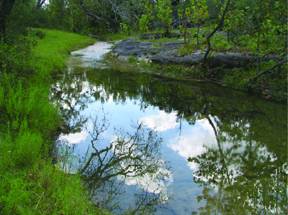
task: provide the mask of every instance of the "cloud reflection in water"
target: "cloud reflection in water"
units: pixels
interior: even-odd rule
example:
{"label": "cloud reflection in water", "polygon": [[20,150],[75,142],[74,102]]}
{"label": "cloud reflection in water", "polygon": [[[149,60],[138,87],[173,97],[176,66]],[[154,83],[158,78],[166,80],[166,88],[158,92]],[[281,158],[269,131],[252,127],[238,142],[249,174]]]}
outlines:
{"label": "cloud reflection in water", "polygon": [[163,111],[159,111],[158,114],[147,116],[143,117],[139,119],[139,122],[142,123],[149,128],[154,130],[158,132],[161,132],[176,128],[177,124],[178,126],[177,119],[177,112],[167,113]]}
{"label": "cloud reflection in water", "polygon": [[[202,120],[197,120],[194,126],[184,129],[181,136],[176,137],[171,140],[172,145],[171,143],[169,146],[172,150],[176,151],[179,155],[187,160],[188,158],[193,157],[200,155],[205,152],[206,148],[206,147],[210,147],[217,144],[216,138],[213,129],[209,123],[207,119],[200,119]],[[196,168],[195,164],[191,162],[187,162],[187,164],[192,170],[196,170]]]}

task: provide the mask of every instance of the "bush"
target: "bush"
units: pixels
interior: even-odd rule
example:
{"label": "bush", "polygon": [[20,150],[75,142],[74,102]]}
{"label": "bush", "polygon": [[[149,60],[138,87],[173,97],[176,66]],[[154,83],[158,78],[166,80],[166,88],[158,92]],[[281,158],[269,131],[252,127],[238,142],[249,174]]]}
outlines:
{"label": "bush", "polygon": [[49,136],[56,129],[59,122],[59,116],[56,109],[47,99],[49,91],[48,87],[37,85],[30,86],[28,87],[24,87],[22,81],[15,81],[14,76],[4,74],[0,83],[0,108],[4,114],[3,115],[5,118],[6,124],[11,131],[16,132],[18,131],[23,120],[27,120],[28,127],[33,128],[38,131]]}
{"label": "bush", "polygon": [[0,74],[4,72],[8,72],[11,73],[16,74],[20,77],[25,76],[28,74],[30,74],[32,70],[30,69],[29,64],[29,58],[31,55],[31,51],[32,47],[35,43],[34,39],[30,37],[21,36],[16,39],[17,40],[12,41],[8,41],[7,43],[0,42]]}
{"label": "bush", "polygon": [[142,15],[139,21],[139,27],[140,31],[144,33],[149,31],[149,27],[150,19],[148,15]]}
{"label": "bush", "polygon": [[131,30],[128,24],[124,23],[120,23],[120,26],[121,32],[127,35],[130,35],[131,31]]}

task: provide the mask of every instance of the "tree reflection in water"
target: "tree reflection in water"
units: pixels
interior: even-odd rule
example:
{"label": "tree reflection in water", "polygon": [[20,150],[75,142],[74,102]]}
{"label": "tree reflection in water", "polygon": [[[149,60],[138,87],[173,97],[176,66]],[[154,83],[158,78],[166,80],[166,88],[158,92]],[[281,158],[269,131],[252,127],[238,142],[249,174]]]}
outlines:
{"label": "tree reflection in water", "polygon": [[[169,173],[164,162],[160,159],[159,150],[159,146],[161,140],[156,133],[151,130],[144,128],[141,123],[135,128],[135,132],[132,134],[120,132],[116,132],[113,141],[108,143],[102,141],[108,126],[105,116],[103,119],[88,120],[88,126],[91,121],[92,128],[86,129],[89,133],[91,142],[89,149],[83,159],[79,159],[78,163],[76,168],[82,176],[89,188],[89,192],[96,202],[102,207],[109,207],[110,210],[117,209],[117,204],[113,201],[113,197],[121,192],[119,184],[124,183],[128,184],[134,181],[138,185],[143,189],[143,193],[137,194],[135,208],[130,208],[128,212],[132,214],[141,211],[152,210],[154,206],[166,199],[161,186],[164,182],[169,180]],[[66,142],[60,139],[58,142],[60,151],[64,147],[64,155],[58,152],[59,156],[68,158],[68,160],[62,159],[63,170],[70,167],[70,172],[75,172],[75,165],[71,168],[73,157],[73,146],[69,146]],[[156,183],[155,187],[149,183]]]}
{"label": "tree reflection in water", "polygon": [[85,74],[75,74],[71,72],[75,72],[70,70],[65,72],[61,78],[51,87],[51,91],[50,96],[53,102],[59,107],[62,118],[64,120],[61,132],[66,133],[71,133],[75,132],[80,131],[82,127],[85,123],[87,119],[82,117],[81,113],[87,106],[92,100],[91,94],[96,90],[94,88],[89,86],[89,84],[86,80]]}
{"label": "tree reflection in water", "polygon": [[84,161],[80,171],[88,180],[88,184],[92,183],[93,187],[96,188],[116,177],[124,180],[128,180],[132,178],[143,177],[147,175],[150,175],[154,177],[164,177],[158,169],[163,168],[164,164],[162,160],[159,157],[159,144],[161,143],[161,139],[151,130],[145,129],[142,125],[138,125],[134,134],[116,134],[114,140],[104,146],[99,145],[101,137],[107,128],[105,117],[99,125],[98,120],[94,120],[92,132],[90,132],[91,138],[91,144],[92,150]]}
{"label": "tree reflection in water", "polygon": [[[101,94],[102,89],[90,85],[85,80],[85,75],[72,75],[68,73],[64,77],[53,86],[51,96],[59,107],[63,116],[65,127],[62,127],[62,133],[57,141],[57,160],[62,169],[68,173],[80,173],[85,181],[91,196],[99,206],[108,208],[111,210],[121,210],[115,200],[115,196],[124,192],[121,188],[120,184],[137,184],[143,189],[135,195],[135,207],[129,208],[126,212],[130,214],[152,212],[155,206],[167,198],[163,190],[163,184],[169,181],[170,173],[164,161],[160,159],[159,147],[162,140],[159,138],[155,132],[142,126],[142,124],[135,126],[134,133],[126,133],[121,130],[116,130],[112,142],[103,141],[109,127],[109,123],[105,116],[104,109],[97,113],[104,118],[94,117],[84,117],[81,113],[94,99],[91,98]],[[80,158],[74,154],[76,144],[87,138],[91,141],[85,155]]]}
{"label": "tree reflection in water", "polygon": [[[64,134],[76,132],[78,138],[85,136],[91,140],[91,147],[79,162],[83,176],[96,202],[101,202],[95,197],[100,196],[107,201],[101,204],[117,209],[115,202],[111,201],[113,194],[122,192],[120,183],[141,185],[145,192],[149,189],[143,181],[147,180],[147,175],[158,174],[159,181],[167,181],[170,173],[161,159],[159,153],[160,140],[155,133],[141,125],[135,126],[135,132],[128,134],[122,131],[116,132],[111,142],[101,142],[101,134],[105,136],[106,124],[101,121],[81,116],[81,112],[89,102],[100,101],[105,104],[112,100],[116,104],[123,104],[128,100],[139,101],[139,105],[143,111],[150,105],[168,114],[173,113],[180,122],[193,124],[202,121],[208,122],[214,133],[215,144],[201,146],[204,150],[189,159],[198,168],[193,168],[194,182],[203,187],[202,194],[197,197],[204,205],[199,210],[199,214],[285,214],[287,210],[287,137],[286,107],[257,99],[235,91],[230,91],[210,85],[203,85],[193,82],[182,82],[169,80],[142,74],[137,75],[121,73],[105,69],[100,71],[93,70],[86,73],[69,75],[55,85],[53,94],[62,110],[65,121],[68,126]],[[164,199],[158,199],[160,191],[150,190],[140,195],[138,199],[139,207],[128,209],[133,213],[135,209],[146,211],[142,213],[150,214],[143,205],[153,205]],[[198,144],[187,141],[186,147],[192,147],[192,152]],[[85,130],[91,132],[79,131],[87,124],[91,126]],[[70,144],[68,154],[73,151],[74,146]],[[71,155],[67,157],[76,160]]]}
{"label": "tree reflection in water", "polygon": [[196,82],[188,83],[161,79],[147,75],[119,74],[111,70],[105,73],[88,74],[89,79],[94,83],[104,86],[105,91],[112,95],[114,99],[124,101],[128,98],[140,99],[144,109],[148,104],[156,106],[169,113],[177,110],[178,117],[183,118],[192,124],[203,119],[208,120],[217,140],[215,145],[207,146],[205,152],[195,157],[190,158],[190,162],[198,165],[198,169],[193,173],[195,182],[203,186],[203,194],[197,197],[199,201],[205,202],[205,206],[198,210],[200,214],[269,214],[287,214],[287,173],[287,134],[286,107],[271,103],[233,91],[223,90],[212,85],[197,86]]}
{"label": "tree reflection in water", "polygon": [[[269,152],[266,147],[251,139],[250,128],[248,122],[240,122],[231,125],[229,130],[234,132],[227,133],[221,131],[221,123],[217,124],[207,116],[207,118],[213,128],[218,144],[211,147],[207,147],[205,152],[198,156],[189,158],[189,161],[197,165],[196,171],[193,171],[194,181],[204,186],[202,195],[198,196],[198,201],[206,201],[205,207],[200,208],[199,214],[285,214],[287,211],[287,161],[279,160],[276,154]],[[243,135],[239,139],[239,134]]]}

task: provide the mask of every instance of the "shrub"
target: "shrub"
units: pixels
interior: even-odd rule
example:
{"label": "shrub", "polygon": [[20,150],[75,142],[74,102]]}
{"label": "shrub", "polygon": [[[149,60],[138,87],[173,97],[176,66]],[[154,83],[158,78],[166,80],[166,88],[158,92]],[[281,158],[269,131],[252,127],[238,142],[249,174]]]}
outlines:
{"label": "shrub", "polygon": [[144,33],[149,31],[149,26],[150,20],[149,16],[144,14],[145,15],[142,15],[139,21],[139,27],[140,31]]}
{"label": "shrub", "polygon": [[124,23],[120,23],[120,27],[121,31],[122,32],[127,35],[130,35],[131,31],[131,30],[128,24]]}

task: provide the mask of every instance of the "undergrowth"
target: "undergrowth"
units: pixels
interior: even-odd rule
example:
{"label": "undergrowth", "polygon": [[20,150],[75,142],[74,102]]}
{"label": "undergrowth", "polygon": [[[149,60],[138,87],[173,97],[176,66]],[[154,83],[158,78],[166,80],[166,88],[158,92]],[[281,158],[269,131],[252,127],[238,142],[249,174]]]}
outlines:
{"label": "undergrowth", "polygon": [[[83,36],[54,30],[34,29],[26,36],[26,41],[34,41],[26,43],[27,47],[22,53],[16,46],[22,46],[19,41],[14,47],[1,43],[0,63],[0,129],[0,214],[14,215],[21,214],[56,214],[74,215],[85,214],[106,214],[94,206],[89,199],[79,175],[67,175],[52,164],[52,157],[53,145],[61,119],[55,106],[50,103],[48,98],[52,72],[57,72],[64,68],[70,50],[82,47],[92,43],[93,39]],[[10,52],[4,52],[3,47]],[[30,51],[31,43],[33,45]]]}

